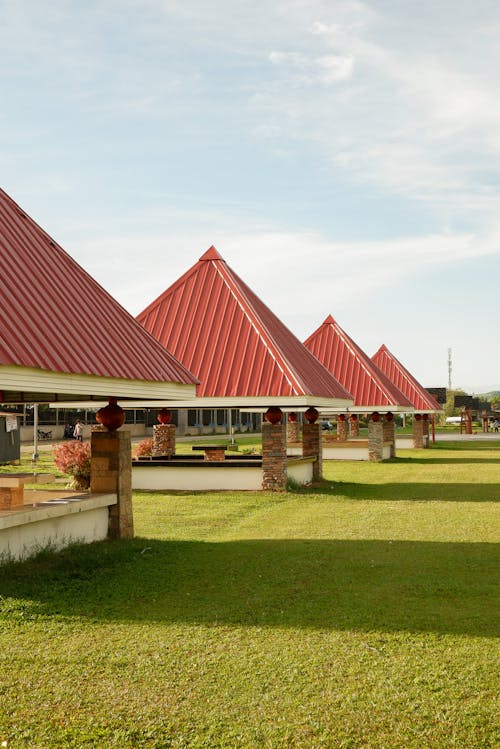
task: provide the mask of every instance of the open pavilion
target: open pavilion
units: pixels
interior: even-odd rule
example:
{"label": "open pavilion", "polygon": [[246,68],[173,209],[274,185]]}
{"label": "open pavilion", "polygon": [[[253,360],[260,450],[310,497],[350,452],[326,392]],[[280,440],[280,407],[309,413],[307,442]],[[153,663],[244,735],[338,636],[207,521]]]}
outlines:
{"label": "open pavilion", "polygon": [[[342,384],[353,395],[354,403],[347,411],[337,416],[337,440],[325,449],[324,456],[362,459],[367,456],[371,460],[380,460],[386,457],[395,457],[395,447],[394,412],[412,412],[413,406],[409,400],[340,326],[330,314],[325,320],[307,339],[304,344]],[[359,414],[369,414],[369,432],[367,445],[359,439],[358,418]],[[351,440],[347,440],[349,423]]]}
{"label": "open pavilion", "polygon": [[131,496],[131,453],[129,432],[117,429],[105,416],[122,411],[113,401],[133,398],[170,400],[195,398],[196,378],[161,345],[4,192],[0,189],[0,251],[2,262],[0,277],[0,404],[3,410],[17,404],[112,399],[98,432],[92,432],[91,494],[63,501],[45,502],[36,507],[25,503],[21,484],[15,485],[4,476],[0,481],[1,510],[0,515],[0,556],[13,557],[27,555],[32,548],[48,543],[59,545],[76,537],[91,540],[108,536],[125,537],[133,535]]}
{"label": "open pavilion", "polygon": [[[320,425],[317,421],[318,412],[326,408],[347,409],[352,403],[352,396],[228,265],[212,245],[194,265],[137,316],[137,320],[199,379],[197,408],[202,409],[236,409],[277,415],[276,423],[265,420],[263,425],[263,462],[273,454],[280,457],[276,460],[269,458],[269,468],[263,465],[263,488],[283,488],[286,476],[283,466],[286,458],[286,426],[283,422],[283,414],[288,413],[292,424],[298,412],[306,413],[312,419],[303,425],[303,456],[317,456],[313,478],[321,477]],[[180,401],[172,404],[173,408],[186,409],[193,405]]]}
{"label": "open pavilion", "polygon": [[372,356],[372,360],[384,373],[405,395],[412,404],[415,412],[413,419],[413,446],[418,447],[427,447],[429,442],[429,415],[432,419],[432,425],[434,425],[434,418],[437,413],[442,413],[443,409],[436,399],[429,393],[389,350],[383,343],[376,353]]}

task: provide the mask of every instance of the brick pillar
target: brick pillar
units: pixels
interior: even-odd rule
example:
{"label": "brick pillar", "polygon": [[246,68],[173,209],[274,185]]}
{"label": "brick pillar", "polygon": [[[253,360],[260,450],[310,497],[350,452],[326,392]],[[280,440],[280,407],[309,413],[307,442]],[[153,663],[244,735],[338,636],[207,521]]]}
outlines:
{"label": "brick pillar", "polygon": [[92,493],[117,493],[117,504],[110,507],[109,514],[108,537],[113,539],[124,538],[132,538],[134,534],[132,506],[131,473],[131,440],[129,431],[118,431],[112,432],[96,430],[91,432],[91,484],[90,488]]}
{"label": "brick pillar", "polygon": [[353,437],[358,437],[359,435],[359,421],[357,415],[353,414],[352,414],[349,419],[349,426],[350,436]]}
{"label": "brick pillar", "polygon": [[383,457],[383,423],[381,420],[380,415],[375,413],[376,414],[372,414],[368,422],[368,445],[369,461],[376,462],[382,461]]}
{"label": "brick pillar", "polygon": [[176,437],[176,426],[173,424],[158,424],[153,426],[153,440],[152,455],[157,457],[162,456],[169,458],[175,455]]}
{"label": "brick pillar", "polygon": [[263,475],[262,484],[262,489],[266,491],[283,491],[286,486],[287,475],[286,466],[286,425],[281,423],[272,424],[266,421],[262,421],[262,471]]}
{"label": "brick pillar", "polygon": [[413,444],[414,448],[424,448],[424,422],[421,414],[414,414],[413,421]]}
{"label": "brick pillar", "polygon": [[286,425],[286,440],[287,444],[294,443],[299,441],[299,422],[296,420],[290,420],[290,415]]}
{"label": "brick pillar", "polygon": [[344,414],[339,414],[337,421],[337,440],[342,442],[347,441],[347,422],[346,418]]}
{"label": "brick pillar", "polygon": [[317,481],[321,480],[323,476],[322,471],[322,442],[321,425],[318,421],[313,423],[303,423],[302,443],[303,447],[302,449],[303,457],[315,457],[316,459],[313,465],[313,481]]}
{"label": "brick pillar", "polygon": [[383,423],[383,439],[384,443],[390,443],[390,457],[393,458],[396,456],[395,441],[395,424],[393,416],[391,413],[386,413]]}

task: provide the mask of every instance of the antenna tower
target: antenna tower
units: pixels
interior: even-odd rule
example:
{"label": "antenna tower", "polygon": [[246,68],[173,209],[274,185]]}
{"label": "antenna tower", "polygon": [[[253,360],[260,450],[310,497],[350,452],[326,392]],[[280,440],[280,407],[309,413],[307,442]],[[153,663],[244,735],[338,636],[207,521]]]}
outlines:
{"label": "antenna tower", "polygon": [[448,389],[452,390],[452,349],[448,347]]}

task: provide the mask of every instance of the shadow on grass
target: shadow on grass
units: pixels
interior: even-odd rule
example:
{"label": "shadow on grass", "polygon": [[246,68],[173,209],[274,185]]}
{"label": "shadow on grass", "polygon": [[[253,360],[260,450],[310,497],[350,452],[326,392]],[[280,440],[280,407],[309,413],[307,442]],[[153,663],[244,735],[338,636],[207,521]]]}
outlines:
{"label": "shadow on grass", "polygon": [[[382,483],[378,484],[325,480],[314,486],[314,494],[340,495],[352,499],[394,501],[442,501],[465,502],[497,502],[500,498],[500,484],[468,483],[428,483],[424,482],[394,483]],[[296,493],[304,493],[308,490],[300,491]]]}
{"label": "shadow on grass", "polygon": [[493,636],[499,633],[497,589],[498,549],[494,544],[356,540],[250,540],[216,543],[135,539],[70,548],[58,554],[43,554],[32,561],[0,567],[0,614],[13,621],[19,616],[23,624],[39,617],[75,617],[96,622],[153,622],[213,625],[311,628],[328,630],[405,631]]}

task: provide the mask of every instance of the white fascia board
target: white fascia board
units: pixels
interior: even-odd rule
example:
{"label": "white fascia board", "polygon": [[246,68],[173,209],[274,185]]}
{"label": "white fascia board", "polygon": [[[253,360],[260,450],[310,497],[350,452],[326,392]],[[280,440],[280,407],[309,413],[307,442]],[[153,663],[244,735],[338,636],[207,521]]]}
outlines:
{"label": "white fascia board", "polygon": [[232,397],[207,397],[197,398],[191,401],[181,400],[174,400],[170,402],[160,401],[147,403],[143,401],[129,401],[120,405],[125,408],[159,408],[164,407],[178,409],[186,408],[211,409],[224,409],[233,408],[241,410],[250,410],[255,411],[260,409],[264,411],[273,406],[277,406],[283,409],[293,410],[302,408],[306,411],[310,406],[314,406],[319,410],[325,406],[341,408],[348,408],[352,401],[338,399],[316,398],[312,396],[282,397],[265,396],[255,397],[248,396],[244,397],[236,396]]}
{"label": "white fascia board", "polygon": [[376,412],[381,413],[412,413],[416,410],[411,406],[400,406],[396,405],[384,406],[378,406],[366,405],[364,406],[353,406],[346,409],[338,408],[329,408],[329,407],[321,409],[321,413],[340,413],[363,414]]}
{"label": "white fascia board", "polygon": [[53,372],[32,368],[9,366],[0,366],[0,390],[23,393],[28,392],[81,396],[85,398],[92,396],[102,397],[106,399],[110,396],[122,398],[163,399],[167,400],[192,399],[196,398],[196,385],[168,382],[145,381],[80,374],[74,374]]}

